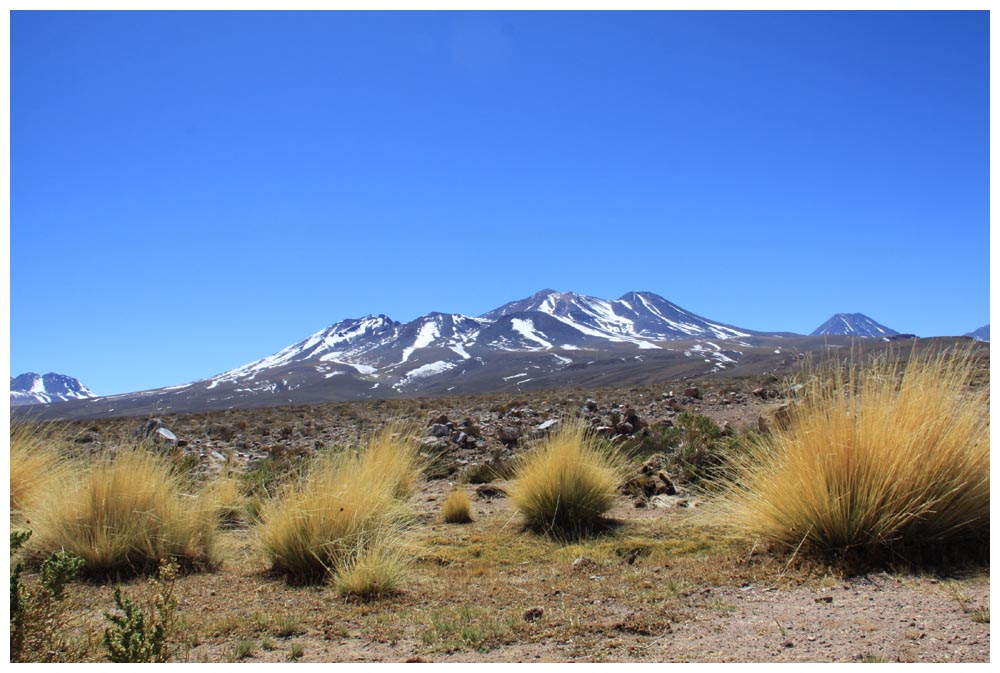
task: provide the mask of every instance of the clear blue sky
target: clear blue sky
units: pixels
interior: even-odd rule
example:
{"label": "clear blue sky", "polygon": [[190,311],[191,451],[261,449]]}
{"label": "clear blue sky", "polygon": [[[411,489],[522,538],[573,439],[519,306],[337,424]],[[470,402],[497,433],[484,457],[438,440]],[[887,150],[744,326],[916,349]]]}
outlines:
{"label": "clear blue sky", "polygon": [[702,316],[753,329],[809,332],[836,312],[862,312],[895,329],[925,336],[964,333],[989,322],[989,22],[987,12],[735,13],[366,13],[18,12],[11,17],[11,371],[66,372],[102,395],[189,382],[265,356],[345,317],[381,312],[403,322],[433,310],[475,315],[545,287],[615,298],[630,290],[651,290]]}

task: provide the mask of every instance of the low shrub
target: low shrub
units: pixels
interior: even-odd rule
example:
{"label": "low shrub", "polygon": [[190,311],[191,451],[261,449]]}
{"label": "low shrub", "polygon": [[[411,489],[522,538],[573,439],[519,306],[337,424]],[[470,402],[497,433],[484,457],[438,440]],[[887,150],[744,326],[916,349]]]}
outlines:
{"label": "low shrub", "polygon": [[104,617],[112,623],[104,632],[103,641],[109,661],[116,663],[160,663],[168,661],[175,652],[169,641],[176,627],[177,601],[173,593],[179,567],[175,562],[163,560],[160,565],[158,576],[150,582],[151,597],[146,602],[138,602],[123,594],[119,586],[114,589],[115,612],[106,612]]}
{"label": "low shrub", "polygon": [[471,502],[469,496],[464,490],[456,489],[447,496],[442,506],[442,510],[443,518],[445,523],[468,523],[472,521],[471,510]]}
{"label": "low shrub", "polygon": [[13,557],[31,536],[31,531],[11,531],[10,536],[11,567],[10,572],[10,661],[15,662],[49,662],[64,661],[73,658],[72,647],[66,640],[64,635],[69,621],[63,606],[65,586],[77,576],[83,563],[82,559],[66,552],[60,551],[53,554],[42,563],[40,576],[36,584],[29,586],[23,579],[25,563]]}
{"label": "low shrub", "polygon": [[559,535],[580,533],[595,527],[614,504],[616,494],[624,480],[627,472],[627,461],[614,447],[592,434],[579,422],[566,421],[539,445],[518,459],[515,480],[510,490],[510,497],[529,527]]}
{"label": "low shrub", "polygon": [[413,433],[391,426],[370,438],[361,452],[328,453],[315,457],[303,478],[289,485],[281,497],[265,503],[261,516],[260,541],[274,569],[300,581],[316,581],[339,572],[350,559],[356,558],[372,540],[380,539],[380,533],[397,529],[407,521],[409,513],[404,501],[415,489],[420,473],[418,444]]}
{"label": "low shrub", "polygon": [[183,492],[180,478],[165,457],[141,449],[127,448],[100,458],[95,464],[79,471],[74,479],[59,490],[47,492],[30,514],[34,533],[27,546],[30,558],[40,560],[57,551],[64,550],[83,558],[85,572],[95,575],[130,574],[155,570],[163,558],[172,558],[188,569],[212,565],[215,524],[211,512],[201,506],[196,498]]}
{"label": "low shrub", "polygon": [[788,428],[778,427],[732,454],[728,473],[719,483],[714,519],[792,548],[804,547],[824,552],[871,552],[942,545],[989,539],[989,388],[968,386],[978,366],[968,351],[915,354],[904,364],[887,355],[861,365],[832,367],[803,378],[809,381],[800,402],[790,409]]}

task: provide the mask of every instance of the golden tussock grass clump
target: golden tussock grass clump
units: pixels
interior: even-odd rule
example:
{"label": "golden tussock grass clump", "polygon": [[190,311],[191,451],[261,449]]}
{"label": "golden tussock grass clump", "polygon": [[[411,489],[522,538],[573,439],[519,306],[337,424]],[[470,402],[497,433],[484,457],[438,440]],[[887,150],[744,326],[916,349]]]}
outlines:
{"label": "golden tussock grass clump", "polygon": [[47,491],[30,513],[32,535],[27,545],[30,556],[38,561],[56,551],[70,552],[85,559],[84,571],[93,575],[130,574],[155,570],[163,559],[173,559],[186,569],[209,566],[213,563],[214,522],[211,512],[200,506],[197,499],[183,492],[182,480],[165,457],[139,448],[130,447],[99,457],[95,463],[77,471],[73,479],[63,484],[61,488]]}
{"label": "golden tussock grass clump", "polygon": [[465,491],[460,489],[456,489],[447,496],[442,506],[442,513],[444,522],[458,524],[465,523],[469,523],[473,521],[471,514],[471,502],[469,497]]}
{"label": "golden tussock grass clump", "polygon": [[397,593],[412,565],[413,555],[409,553],[403,542],[406,531],[405,527],[397,529],[389,526],[383,529],[375,531],[366,539],[361,540],[344,560],[340,567],[332,576],[337,591],[343,596],[364,601],[376,600]]}
{"label": "golden tussock grass clump", "polygon": [[66,461],[55,447],[54,440],[45,436],[43,429],[38,426],[23,424],[16,424],[11,426],[10,437],[10,506],[12,514],[29,508],[38,498],[50,490],[59,488],[59,483],[69,475],[70,471]]}
{"label": "golden tussock grass clump", "polygon": [[261,514],[260,538],[262,547],[275,569],[299,580],[314,581],[339,572],[351,558],[363,558],[362,552],[375,541],[386,539],[386,531],[398,531],[410,515],[405,501],[415,490],[420,474],[420,460],[416,438],[413,432],[393,425],[373,435],[359,453],[331,453],[315,457],[303,478],[291,484],[280,497],[266,503]]}
{"label": "golden tussock grass clump", "polygon": [[213,513],[219,526],[229,528],[248,523],[251,518],[251,499],[245,494],[243,485],[239,479],[231,474],[222,473],[203,486],[200,495],[204,508]]}
{"label": "golden tussock grass clump", "polygon": [[595,527],[614,504],[616,494],[624,480],[627,463],[624,457],[609,444],[589,432],[585,425],[577,421],[563,421],[558,429],[538,446],[519,458],[516,466],[515,481],[510,492],[512,502],[531,528],[557,534],[574,534]]}
{"label": "golden tussock grass clump", "polygon": [[860,366],[833,367],[812,376],[801,403],[792,408],[788,429],[779,428],[733,455],[728,475],[722,480],[713,516],[716,521],[796,549],[802,546],[826,552],[881,548],[922,547],[989,537],[989,448],[988,387],[969,387],[977,365],[969,350],[957,353],[915,354],[904,364],[887,355]]}

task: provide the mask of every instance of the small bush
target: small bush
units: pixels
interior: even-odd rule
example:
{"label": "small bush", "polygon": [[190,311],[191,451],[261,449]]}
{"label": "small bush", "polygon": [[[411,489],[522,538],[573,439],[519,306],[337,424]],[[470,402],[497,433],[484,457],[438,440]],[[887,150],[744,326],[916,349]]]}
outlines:
{"label": "small bush", "polygon": [[404,501],[414,491],[420,472],[416,440],[412,433],[391,426],[371,437],[359,455],[348,452],[316,456],[303,479],[290,485],[282,497],[265,504],[262,514],[261,543],[275,570],[301,581],[315,581],[337,573],[371,540],[380,539],[380,533],[398,529],[410,517]]}
{"label": "small bush", "polygon": [[31,519],[35,532],[27,547],[32,558],[39,560],[59,550],[66,550],[84,559],[86,572],[93,574],[129,574],[154,570],[162,558],[172,558],[189,568],[211,564],[215,528],[211,512],[199,506],[198,500],[183,493],[180,479],[164,456],[136,449],[123,449],[113,456],[105,455],[96,464],[81,472],[61,490],[47,493],[33,510]]}
{"label": "small bush", "polygon": [[904,365],[885,355],[862,366],[835,367],[812,376],[800,403],[792,407],[789,426],[752,442],[741,452],[734,452],[727,476],[721,482],[716,508],[716,520],[793,548],[803,546],[825,552],[859,551],[865,554],[900,547],[915,548],[989,539],[989,450],[988,387],[970,388],[976,365],[969,352],[914,355]]}
{"label": "small bush", "polygon": [[470,498],[464,490],[456,489],[447,496],[442,506],[442,512],[445,523],[468,523],[472,522]]}
{"label": "small bush", "polygon": [[114,589],[114,600],[117,612],[104,614],[112,625],[105,629],[103,642],[108,653],[108,660],[115,663],[160,663],[168,661],[174,652],[168,643],[175,626],[177,602],[173,594],[178,568],[177,563],[164,561],[160,567],[158,578],[151,581],[152,598],[148,605],[142,605],[123,595],[120,586]]}
{"label": "small bush", "polygon": [[557,534],[574,534],[593,528],[613,505],[616,493],[623,482],[627,471],[627,462],[611,445],[588,433],[586,428],[581,422],[565,422],[537,447],[520,458],[510,496],[515,506],[524,517],[529,527]]}
{"label": "small bush", "polygon": [[[29,588],[22,579],[25,568],[23,561],[12,562],[10,573],[10,661],[15,662],[51,662],[65,660],[69,647],[63,636],[68,621],[61,603],[66,585],[77,576],[83,563],[82,559],[62,551],[53,554],[42,563],[40,580],[36,586]],[[11,558],[30,537],[31,531],[12,531],[10,535]]]}

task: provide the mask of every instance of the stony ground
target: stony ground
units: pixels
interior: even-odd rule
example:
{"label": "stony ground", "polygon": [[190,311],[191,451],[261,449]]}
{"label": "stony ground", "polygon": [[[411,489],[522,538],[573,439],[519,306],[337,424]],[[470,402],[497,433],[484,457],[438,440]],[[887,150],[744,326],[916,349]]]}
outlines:
{"label": "stony ground", "polygon": [[[486,484],[461,483],[473,499],[473,524],[442,524],[440,504],[457,481],[489,481],[471,465],[499,465],[544,433],[544,423],[577,414],[618,442],[641,448],[644,433],[676,423],[682,412],[703,413],[734,434],[755,426],[795,394],[790,384],[769,377],[671,386],[430,399],[225,412],[162,418],[180,440],[187,464],[207,477],[235,463],[244,471],[307,454],[323,446],[353,446],[364,433],[395,419],[419,423],[434,469],[413,503],[422,524],[411,537],[413,565],[401,594],[371,603],[346,601],[328,586],[292,586],[269,572],[251,525],[239,525],[220,533],[221,564],[216,571],[180,577],[175,586],[181,621],[173,639],[179,660],[278,662],[300,653],[299,661],[543,662],[547,661],[722,662],[814,661],[989,662],[989,568],[983,564],[922,571],[900,568],[849,575],[823,563],[728,535],[698,518],[706,506],[690,485],[678,479],[678,496],[638,504],[636,494],[622,494],[611,515],[617,524],[604,534],[576,542],[559,542],[524,530],[505,493],[503,475]],[[100,660],[103,612],[112,608],[112,585],[75,583],[67,590],[73,630],[85,645],[85,658]],[[76,450],[95,451],[134,434],[144,419],[79,423],[59,431],[73,436]],[[132,580],[123,586],[140,599],[150,592],[146,580]]]}

